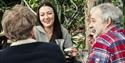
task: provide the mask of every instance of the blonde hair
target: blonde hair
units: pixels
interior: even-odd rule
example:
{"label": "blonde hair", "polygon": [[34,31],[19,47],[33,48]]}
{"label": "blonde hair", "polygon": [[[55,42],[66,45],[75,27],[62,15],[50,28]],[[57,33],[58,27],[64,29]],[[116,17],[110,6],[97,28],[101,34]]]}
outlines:
{"label": "blonde hair", "polygon": [[111,18],[113,23],[114,24],[118,26],[120,26],[121,23],[120,22],[123,15],[123,12],[117,7],[110,3],[103,3],[101,4],[100,4],[92,8],[90,12],[92,13],[93,12],[97,10],[98,9],[102,10],[101,11],[101,17],[103,21],[107,21],[108,18]]}
{"label": "blonde hair", "polygon": [[5,12],[2,19],[2,25],[3,31],[4,31],[6,36],[11,40],[19,40],[29,38],[27,37],[31,36],[31,31],[35,23],[36,19],[36,16],[26,7],[18,4],[16,5],[11,9],[6,11]]}

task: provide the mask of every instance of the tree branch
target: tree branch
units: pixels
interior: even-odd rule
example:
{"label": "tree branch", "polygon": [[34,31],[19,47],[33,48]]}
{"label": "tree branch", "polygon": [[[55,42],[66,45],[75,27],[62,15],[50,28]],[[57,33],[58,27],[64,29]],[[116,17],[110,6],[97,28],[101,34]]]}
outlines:
{"label": "tree branch", "polygon": [[26,1],[27,0],[23,0],[27,7],[36,15],[37,15],[36,12],[33,11]]}

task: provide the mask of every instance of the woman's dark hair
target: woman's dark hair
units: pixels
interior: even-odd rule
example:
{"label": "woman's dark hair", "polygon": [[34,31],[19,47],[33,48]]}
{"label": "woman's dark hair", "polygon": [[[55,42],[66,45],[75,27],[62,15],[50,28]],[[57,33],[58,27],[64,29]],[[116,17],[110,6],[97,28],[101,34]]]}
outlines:
{"label": "woman's dark hair", "polygon": [[50,2],[46,1],[45,1],[41,3],[37,10],[37,18],[40,25],[44,28],[42,23],[40,22],[39,13],[39,9],[43,6],[48,6],[52,8],[54,12],[54,20],[55,18],[54,22],[53,27],[54,25],[53,30],[53,34],[50,40],[50,41],[54,42],[52,41],[55,41],[55,39],[62,39],[63,38],[61,29],[61,25],[59,21],[59,19],[57,13],[57,12]]}

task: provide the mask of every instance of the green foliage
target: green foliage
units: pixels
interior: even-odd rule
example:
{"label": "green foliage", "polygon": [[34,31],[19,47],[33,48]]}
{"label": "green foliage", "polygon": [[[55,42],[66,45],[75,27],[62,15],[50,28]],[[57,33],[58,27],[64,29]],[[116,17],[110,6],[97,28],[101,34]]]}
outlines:
{"label": "green foliage", "polygon": [[37,10],[37,8],[39,4],[40,0],[26,0],[26,1],[31,8],[36,12]]}
{"label": "green foliage", "polygon": [[[85,31],[81,32],[77,30],[82,30],[80,31],[84,30],[84,5],[83,0],[50,0],[50,1],[54,6],[56,9],[59,17],[58,17],[62,25],[63,23],[64,27],[66,27],[72,35],[73,36],[77,36],[77,33],[81,33],[83,36],[84,32]],[[26,0],[27,2],[33,10],[37,10],[36,9],[38,6],[40,1],[38,0]],[[79,42],[81,42],[80,44],[83,44],[84,47],[85,45],[83,43],[83,39],[82,42],[80,40]],[[76,47],[81,46],[77,44],[79,44],[79,43],[76,42],[75,44],[79,46]],[[74,40],[73,41],[74,43]]]}
{"label": "green foliage", "polygon": [[[72,40],[74,44],[74,45],[79,51],[79,57],[82,57],[83,60],[85,56],[86,59],[87,57],[87,55],[84,56],[82,53],[82,49],[83,51],[85,47],[85,28],[84,24],[85,25],[84,21],[85,17],[84,14],[85,16],[84,11],[84,6],[88,4],[83,1],[88,1],[86,0],[49,0],[54,6],[56,9],[59,17],[58,17],[62,25],[67,28],[72,36]],[[31,8],[32,9],[36,12],[38,6],[41,1],[44,1],[42,0],[20,0],[16,1],[10,0],[7,0],[11,2],[7,3],[3,0],[0,0],[0,20],[1,22],[3,12],[7,9],[11,8],[14,4],[19,3],[19,1],[22,1],[22,2],[26,1],[25,5],[27,3]],[[94,5],[97,5],[104,2],[111,2],[115,5],[119,7],[123,10],[125,11],[125,8],[123,8],[123,2],[120,2],[123,0],[96,0],[96,4]],[[122,19],[123,22],[122,22],[124,29],[125,27],[125,12],[124,15]],[[1,31],[1,27],[0,29]]]}
{"label": "green foliage", "polygon": [[[5,9],[7,6],[5,2],[1,0],[0,1],[0,16],[2,16],[4,11],[5,11]],[[1,32],[1,28],[2,28],[0,24],[0,30]],[[2,18],[3,17],[0,17],[0,22]]]}
{"label": "green foliage", "polygon": [[[115,6],[119,7],[122,11],[124,11],[125,9],[123,6],[123,4],[122,0],[112,0],[112,2]],[[125,13],[123,12],[123,17],[121,19],[121,24],[124,29],[125,29]]]}
{"label": "green foliage", "polygon": [[[84,17],[85,19],[84,14],[84,5],[83,0],[51,0],[49,1],[53,4],[57,11],[58,15],[58,17],[62,25],[67,28],[72,36],[72,40],[74,44],[74,45],[79,51],[79,52],[83,50],[85,46],[85,43],[84,38],[85,40],[84,33]],[[38,0],[26,0],[27,2],[33,10],[37,10],[35,8],[39,5],[37,4],[41,1],[38,2]]]}

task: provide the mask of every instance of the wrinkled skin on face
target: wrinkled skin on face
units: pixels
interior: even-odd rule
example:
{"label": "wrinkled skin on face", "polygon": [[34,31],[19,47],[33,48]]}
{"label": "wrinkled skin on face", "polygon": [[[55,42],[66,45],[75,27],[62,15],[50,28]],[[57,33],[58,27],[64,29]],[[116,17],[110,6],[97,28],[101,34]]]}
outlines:
{"label": "wrinkled skin on face", "polygon": [[92,30],[91,34],[94,34],[92,35],[97,36],[105,32],[105,31],[107,27],[108,23],[103,21],[101,17],[101,13],[100,9],[98,9],[95,11],[90,13],[91,17],[91,22],[90,20],[89,28],[92,29],[91,32]]}

